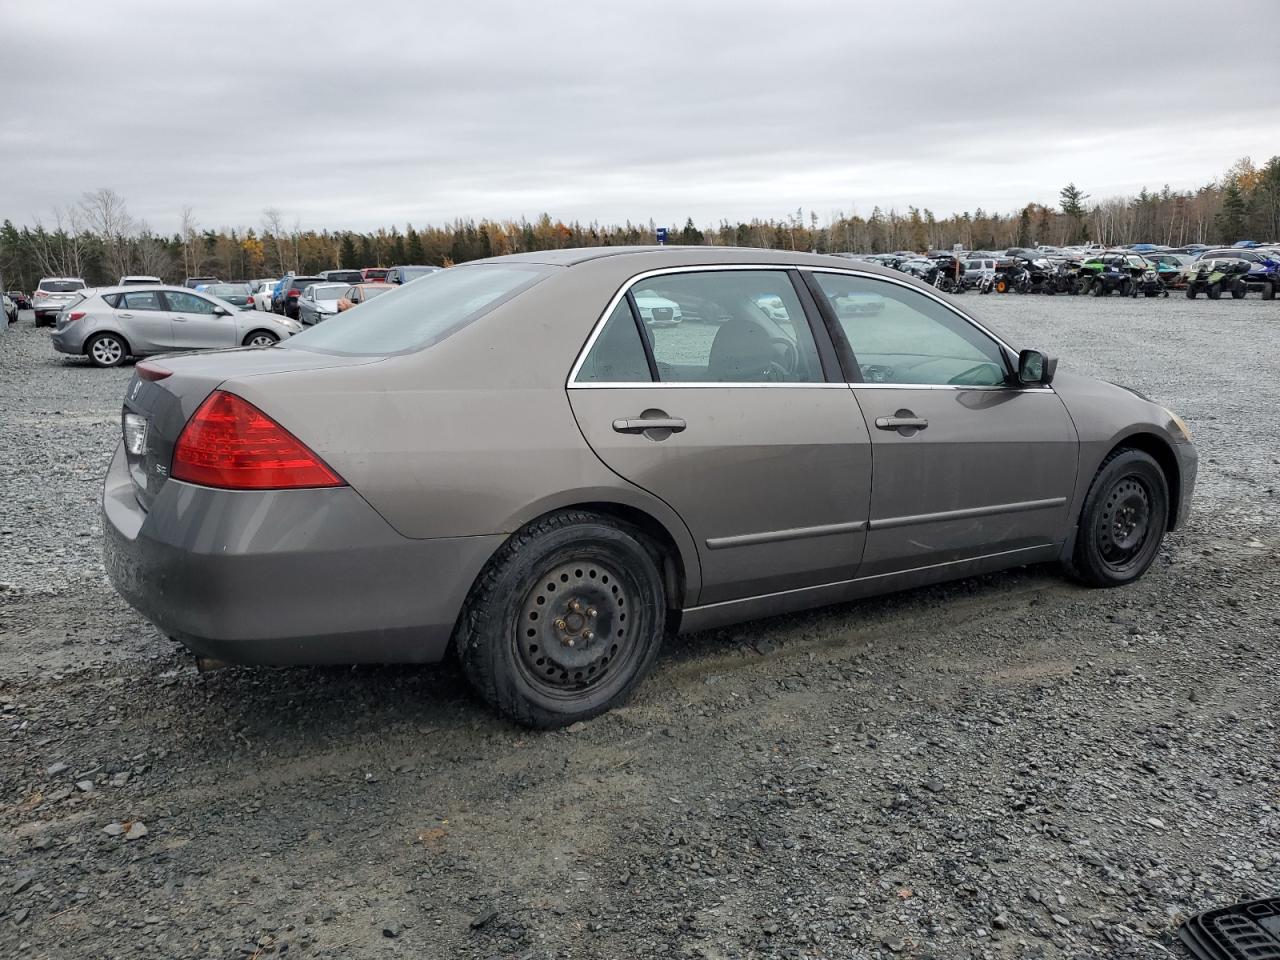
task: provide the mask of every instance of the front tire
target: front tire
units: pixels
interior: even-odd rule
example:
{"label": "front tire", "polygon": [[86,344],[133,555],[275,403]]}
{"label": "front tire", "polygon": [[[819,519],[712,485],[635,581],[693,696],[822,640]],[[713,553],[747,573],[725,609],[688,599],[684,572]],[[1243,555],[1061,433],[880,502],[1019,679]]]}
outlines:
{"label": "front tire", "polygon": [[1084,503],[1068,572],[1077,580],[1094,587],[1117,587],[1136,581],[1145,573],[1157,555],[1166,529],[1169,512],[1168,484],[1158,463],[1145,452],[1129,448],[1122,448],[1110,454],[1100,467]]}
{"label": "front tire", "polygon": [[102,368],[118,367],[128,355],[128,347],[124,340],[116,334],[104,333],[93,337],[86,345],[86,354],[93,365]]}
{"label": "front tire", "polygon": [[1243,281],[1239,281],[1231,286],[1231,292],[1232,299],[1243,299],[1247,293],[1247,286]]}
{"label": "front tire", "polygon": [[247,334],[243,341],[243,346],[262,347],[266,347],[271,346],[279,342],[279,338],[274,334],[268,331],[262,330],[257,330]]}
{"label": "front tire", "polygon": [[658,551],[638,529],[613,519],[581,511],[562,511],[538,520],[516,533],[489,562],[467,600],[458,626],[457,649],[465,673],[478,694],[498,712],[521,725],[549,730],[596,716],[626,699],[655,660],[665,631],[666,601]]}
{"label": "front tire", "polygon": [[1209,285],[1207,292],[1208,299],[1217,300],[1221,298],[1222,288],[1220,281]]}

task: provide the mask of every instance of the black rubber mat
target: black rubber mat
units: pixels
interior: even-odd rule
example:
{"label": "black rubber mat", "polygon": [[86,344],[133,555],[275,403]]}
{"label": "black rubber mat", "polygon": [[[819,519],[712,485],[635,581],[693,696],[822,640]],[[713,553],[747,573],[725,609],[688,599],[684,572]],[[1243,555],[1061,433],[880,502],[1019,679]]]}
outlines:
{"label": "black rubber mat", "polygon": [[1178,929],[1179,937],[1198,960],[1280,960],[1280,896],[1245,902],[1206,911],[1191,918]]}

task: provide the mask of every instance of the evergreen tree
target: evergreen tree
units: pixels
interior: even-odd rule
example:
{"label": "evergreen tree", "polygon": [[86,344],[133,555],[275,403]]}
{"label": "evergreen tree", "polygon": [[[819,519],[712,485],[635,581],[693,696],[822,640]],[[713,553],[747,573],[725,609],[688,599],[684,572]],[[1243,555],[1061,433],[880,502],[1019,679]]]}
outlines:
{"label": "evergreen tree", "polygon": [[1223,191],[1221,211],[1218,216],[1219,229],[1224,243],[1232,243],[1242,238],[1247,211],[1247,203],[1238,181],[1233,179],[1227,182]]}
{"label": "evergreen tree", "polygon": [[347,232],[343,234],[340,246],[340,253],[339,258],[341,267],[351,269],[368,264],[360,264],[359,262],[355,244],[351,233]]}
{"label": "evergreen tree", "polygon": [[1089,197],[1073,183],[1070,183],[1060,191],[1060,205],[1064,216],[1068,218],[1070,225],[1066,238],[1066,243],[1082,243],[1087,241],[1088,233],[1086,222],[1087,211],[1084,202]]}
{"label": "evergreen tree", "polygon": [[1029,247],[1031,244],[1031,222],[1030,207],[1028,206],[1023,208],[1019,217],[1016,239],[1014,245],[1018,247]]}
{"label": "evergreen tree", "polygon": [[415,265],[424,264],[426,256],[421,237],[410,224],[406,231],[406,259],[409,264]]}

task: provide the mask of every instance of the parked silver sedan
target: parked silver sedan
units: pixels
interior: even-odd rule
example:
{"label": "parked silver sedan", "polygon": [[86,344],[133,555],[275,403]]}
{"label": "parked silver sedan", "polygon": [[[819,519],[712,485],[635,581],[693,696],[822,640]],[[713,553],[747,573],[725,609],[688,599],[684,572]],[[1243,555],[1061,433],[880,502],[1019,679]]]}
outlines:
{"label": "parked silver sedan", "polygon": [[[454,650],[479,695],[516,722],[548,728],[596,714],[623,700],[653,663],[665,636],[1038,562],[1058,562],[1086,585],[1115,588],[1141,577],[1157,555],[1164,534],[1187,517],[1198,460],[1185,424],[1172,412],[1126,388],[1064,371],[1039,350],[1017,350],[935,290],[900,273],[845,259],[776,251],[715,248],[611,248],[530,253],[457,266],[411,283],[269,349],[166,358],[140,363],[124,397],[123,435],[104,484],[106,568],[120,593],[208,665],[438,660]],[[720,323],[649,324],[637,303],[641,292]]]}
{"label": "parked silver sedan", "polygon": [[129,356],[141,357],[162,352],[272,345],[302,329],[298,322],[240,307],[210,295],[174,286],[125,286],[89,290],[82,299],[59,312],[51,339],[58,352],[86,356],[97,367],[117,366]]}
{"label": "parked silver sedan", "polygon": [[308,285],[297,299],[298,319],[305,326],[311,326],[337,314],[339,301],[352,286],[347,282],[339,282]]}

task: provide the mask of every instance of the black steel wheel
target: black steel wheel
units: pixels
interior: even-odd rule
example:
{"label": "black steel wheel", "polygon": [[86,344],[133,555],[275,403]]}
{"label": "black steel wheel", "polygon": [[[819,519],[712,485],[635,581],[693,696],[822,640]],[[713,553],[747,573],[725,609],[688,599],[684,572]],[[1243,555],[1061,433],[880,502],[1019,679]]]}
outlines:
{"label": "black steel wheel", "polygon": [[1102,464],[1087,495],[1078,526],[1070,571],[1077,579],[1092,586],[1105,587],[1119,586],[1135,581],[1145,573],[1157,554],[1168,523],[1169,511],[1168,483],[1160,466],[1149,454],[1139,450],[1123,448],[1112,453]]}
{"label": "black steel wheel", "polygon": [[502,714],[519,723],[536,728],[555,728],[602,713],[626,698],[656,659],[665,628],[666,601],[659,553],[640,530],[619,521],[585,512],[563,511],[536,521],[513,536],[490,562],[472,590],[460,622],[456,646],[465,672],[478,693]]}
{"label": "black steel wheel", "polygon": [[1220,299],[1222,291],[1222,287],[1221,282],[1216,282],[1209,285],[1207,289],[1207,295],[1210,299],[1215,300]]}

